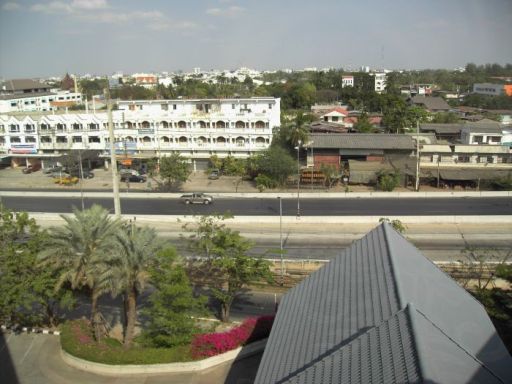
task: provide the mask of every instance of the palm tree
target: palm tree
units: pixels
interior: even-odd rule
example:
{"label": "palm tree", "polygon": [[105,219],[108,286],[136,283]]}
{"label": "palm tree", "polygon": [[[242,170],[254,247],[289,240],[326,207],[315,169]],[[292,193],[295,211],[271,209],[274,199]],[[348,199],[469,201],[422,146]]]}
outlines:
{"label": "palm tree", "polygon": [[292,123],[288,124],[286,128],[287,139],[291,144],[294,147],[298,146],[299,141],[305,143],[309,141],[309,129],[307,124],[311,122],[311,118],[306,114],[299,110]]}
{"label": "palm tree", "polygon": [[129,348],[133,341],[136,316],[137,298],[143,291],[150,277],[148,270],[152,263],[154,255],[163,248],[163,242],[158,240],[156,232],[153,228],[145,227],[136,227],[132,225],[127,225],[118,233],[117,238],[120,245],[119,254],[119,262],[114,274],[118,277],[120,284],[125,294],[125,302],[124,309],[125,313],[126,325],[123,344],[125,348]]}
{"label": "palm tree", "polygon": [[86,210],[73,209],[74,216],[60,215],[66,222],[65,226],[51,228],[47,243],[44,250],[39,253],[38,257],[42,265],[50,265],[61,271],[56,289],[60,288],[68,282],[73,290],[89,289],[91,297],[91,320],[97,341],[101,338],[100,323],[100,315],[97,307],[98,299],[102,294],[115,291],[111,265],[116,262],[116,249],[118,245],[116,235],[120,227],[120,220],[111,220],[108,211],[98,205],[93,205],[90,209]]}

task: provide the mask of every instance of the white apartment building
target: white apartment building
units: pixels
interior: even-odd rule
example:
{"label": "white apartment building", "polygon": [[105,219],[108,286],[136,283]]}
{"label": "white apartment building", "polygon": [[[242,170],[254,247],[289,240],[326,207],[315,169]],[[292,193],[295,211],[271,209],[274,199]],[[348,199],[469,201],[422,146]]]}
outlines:
{"label": "white apartment building", "polygon": [[354,76],[350,76],[346,75],[344,76],[342,76],[342,87],[346,87],[350,86],[353,87],[354,85]]}
{"label": "white apartment building", "polygon": [[29,112],[41,111],[42,112],[55,110],[62,106],[78,104],[82,103],[82,95],[79,93],[64,91],[52,93],[34,93],[6,95],[0,95],[0,113]]}
{"label": "white apartment building", "polygon": [[[271,143],[273,129],[280,125],[280,99],[269,97],[256,97],[244,99],[224,99],[119,101],[119,110],[113,112],[113,119],[116,153],[127,157],[140,159],[165,156],[176,152],[191,161],[195,170],[205,168],[211,156],[246,158],[251,155],[268,147]],[[109,154],[108,116],[105,112],[99,113],[93,114],[76,113],[15,116],[9,115],[0,115],[0,153],[17,158],[37,158],[60,157],[65,152],[82,150],[97,151],[99,158],[107,158]]]}
{"label": "white apartment building", "polygon": [[374,77],[375,84],[375,88],[374,88],[377,93],[381,93],[385,91],[386,87],[386,73],[384,72],[373,72],[369,75]]}

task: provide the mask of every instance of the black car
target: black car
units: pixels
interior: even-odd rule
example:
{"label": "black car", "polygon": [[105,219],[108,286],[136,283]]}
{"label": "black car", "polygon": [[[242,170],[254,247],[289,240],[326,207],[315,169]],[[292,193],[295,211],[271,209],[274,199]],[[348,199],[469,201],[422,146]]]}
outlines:
{"label": "black car", "polygon": [[140,175],[128,174],[123,174],[125,175],[121,175],[121,181],[137,182],[142,183],[146,181],[146,177]]}
{"label": "black car", "polygon": [[73,168],[68,171],[68,174],[73,177],[83,178],[86,179],[90,179],[94,177],[94,173],[87,169],[83,169],[83,177],[80,168]]}

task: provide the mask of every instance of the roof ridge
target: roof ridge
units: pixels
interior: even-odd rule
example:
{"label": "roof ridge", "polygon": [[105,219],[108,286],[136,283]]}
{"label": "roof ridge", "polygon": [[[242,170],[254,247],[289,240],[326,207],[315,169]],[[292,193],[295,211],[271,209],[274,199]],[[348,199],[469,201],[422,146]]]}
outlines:
{"label": "roof ridge", "polygon": [[393,255],[392,243],[389,237],[389,231],[392,230],[391,225],[385,221],[381,225],[383,232],[385,240],[386,248],[387,251],[393,278],[393,282],[395,286],[395,289],[399,308],[403,308],[405,307],[403,299],[403,293],[400,282],[398,278],[398,267]]}
{"label": "roof ridge", "polygon": [[[444,330],[433,321],[424,313],[420,310],[414,307],[412,303],[408,303],[409,311],[410,316],[411,314],[411,321],[414,317],[414,312],[418,313],[449,340],[461,350],[481,366],[499,381],[505,384],[506,382],[489,368],[487,367],[485,363],[480,360],[469,351],[460,344],[454,339],[447,334]],[[416,329],[413,325],[413,338],[416,346],[422,345],[418,342],[417,337]],[[418,365],[423,368],[421,360]],[[419,357],[421,358],[421,353],[418,353]],[[416,324],[413,319],[412,324]],[[422,378],[423,376],[423,371],[422,372]]]}

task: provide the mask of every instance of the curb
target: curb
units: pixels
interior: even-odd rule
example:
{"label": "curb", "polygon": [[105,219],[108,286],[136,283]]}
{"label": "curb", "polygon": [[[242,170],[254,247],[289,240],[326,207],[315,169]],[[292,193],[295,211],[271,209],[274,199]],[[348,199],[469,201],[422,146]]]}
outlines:
{"label": "curb", "polygon": [[10,327],[8,327],[4,325],[1,325],[0,328],[3,331],[10,331],[14,333],[25,333],[29,334],[30,333],[41,334],[60,335],[60,331],[56,331],[42,328],[18,327],[20,326]]}
{"label": "curb", "polygon": [[192,373],[205,370],[230,361],[240,360],[246,358],[263,351],[268,339],[263,339],[242,347],[226,352],[222,354],[198,361],[177,363],[139,365],[112,365],[93,362],[76,357],[68,353],[61,348],[61,356],[65,363],[75,368],[94,373],[105,375],[125,375],[142,374],[165,373]]}
{"label": "curb", "polygon": [[[384,217],[390,220],[399,220],[405,224],[458,224],[471,223],[475,224],[490,223],[512,223],[512,215],[495,215],[489,216],[467,215],[409,216],[392,216],[381,215],[377,216],[302,216],[298,218],[295,216],[282,216],[282,224],[293,224],[297,225],[304,224],[378,224],[380,219]],[[121,217],[126,220],[136,219],[137,223],[144,223],[149,225],[157,223],[176,223],[178,219],[183,223],[194,222],[198,218],[194,216],[164,215],[140,215],[126,214]],[[234,218],[225,220],[225,224],[236,223],[260,223],[262,224],[279,223],[279,215],[275,216],[235,216]],[[59,215],[61,214],[36,212],[30,212],[31,217],[38,221],[48,221],[65,222]]]}
{"label": "curb", "polygon": [[[438,198],[489,197],[508,197],[512,196],[512,191],[464,191],[414,192],[410,191],[398,192],[383,192],[379,191],[361,192],[310,192],[304,191],[300,197],[304,199],[312,198],[344,198],[348,199],[361,198],[412,198]],[[297,192],[256,192],[224,193],[206,192],[216,198],[256,198],[261,199],[282,197],[283,198],[296,198]],[[80,191],[69,192],[13,191],[5,191],[0,191],[0,196],[31,197],[72,197],[76,198],[81,196]],[[168,193],[150,192],[142,192],[132,193],[120,192],[121,198],[130,199],[178,199],[183,194],[189,192]],[[112,191],[96,192],[91,192],[83,191],[84,198],[108,198],[112,197]]]}

